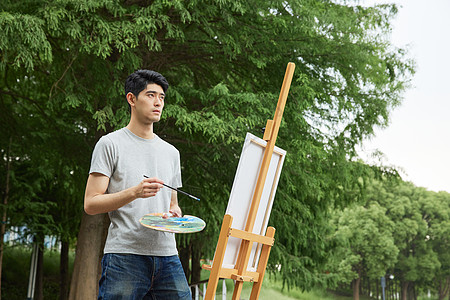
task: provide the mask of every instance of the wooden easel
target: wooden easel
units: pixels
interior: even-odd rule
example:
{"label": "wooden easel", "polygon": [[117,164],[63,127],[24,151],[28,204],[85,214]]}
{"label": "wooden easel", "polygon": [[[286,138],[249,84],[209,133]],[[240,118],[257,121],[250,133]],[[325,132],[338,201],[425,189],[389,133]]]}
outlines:
{"label": "wooden easel", "polygon": [[[250,209],[245,227],[245,230],[239,230],[231,227],[233,219],[231,215],[225,214],[223,220],[218,242],[215,253],[212,266],[204,265],[201,267],[211,271],[206,292],[204,299],[209,300],[213,300],[215,295],[218,282],[220,278],[226,278],[235,280],[235,285],[232,300],[238,300],[240,296],[244,282],[252,282],[253,286],[250,298],[254,300],[258,299],[262,284],[271,248],[274,243],[275,228],[268,226],[265,236],[253,233],[253,229],[269,167],[285,106],[295,67],[295,63],[289,63],[287,67],[275,113],[273,120],[267,120],[266,126],[263,139],[267,141],[252,200]],[[235,267],[231,269],[222,267],[229,236],[242,239]],[[252,248],[254,242],[262,244],[261,252],[256,272],[251,272],[247,270],[248,263]]]}

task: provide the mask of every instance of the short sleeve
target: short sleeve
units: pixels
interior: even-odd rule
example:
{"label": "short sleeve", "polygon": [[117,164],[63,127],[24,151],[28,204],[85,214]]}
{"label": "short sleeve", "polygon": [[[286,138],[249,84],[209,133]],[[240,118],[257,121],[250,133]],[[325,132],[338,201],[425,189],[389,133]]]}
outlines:
{"label": "short sleeve", "polygon": [[100,138],[95,147],[92,155],[91,164],[89,174],[94,173],[100,173],[110,178],[114,172],[115,160],[115,155],[116,151],[115,150],[114,145],[108,137],[104,136]]}

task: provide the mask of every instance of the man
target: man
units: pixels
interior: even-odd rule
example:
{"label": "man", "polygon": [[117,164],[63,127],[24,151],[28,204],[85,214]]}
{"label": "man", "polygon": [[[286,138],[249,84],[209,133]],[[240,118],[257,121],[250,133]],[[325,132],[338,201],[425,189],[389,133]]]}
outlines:
{"label": "man", "polygon": [[153,124],[160,120],[168,84],[165,78],[157,72],[146,70],[138,70],[128,77],[125,84],[126,99],[131,109],[130,122],[126,127],[104,136],[99,140],[93,152],[89,177],[87,181],[84,205],[86,213],[91,214],[108,213],[111,220],[102,261],[102,276],[99,283],[99,299],[191,299],[191,294],[177,252],[174,234],[152,230],[140,225],[139,220],[144,214],[169,212],[176,216],[182,216],[175,191],[163,187],[163,183],[176,187],[181,187],[180,155],[177,149],[157,136],[153,131]]}

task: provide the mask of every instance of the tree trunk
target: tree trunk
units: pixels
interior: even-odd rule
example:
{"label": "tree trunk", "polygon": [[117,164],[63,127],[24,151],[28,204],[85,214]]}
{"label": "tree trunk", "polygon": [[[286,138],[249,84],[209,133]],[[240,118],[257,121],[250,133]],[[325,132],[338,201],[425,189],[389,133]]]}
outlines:
{"label": "tree trunk", "polygon": [[8,149],[8,151],[6,155],[6,176],[5,191],[3,199],[3,211],[0,230],[0,300],[1,300],[1,292],[2,272],[2,267],[4,248],[4,237],[6,230],[7,213],[7,209],[9,194],[9,190],[11,162],[10,155],[11,148],[12,138],[10,138]]}
{"label": "tree trunk", "polygon": [[415,286],[414,282],[413,284],[409,286],[409,291],[410,289],[409,293],[410,297],[408,297],[412,300],[417,300],[417,295],[415,287]]}
{"label": "tree trunk", "polygon": [[407,294],[409,282],[401,282],[401,299],[403,300],[407,300]]}
{"label": "tree trunk", "polygon": [[379,283],[380,282],[376,281],[376,299],[379,299]]}
{"label": "tree trunk", "polygon": [[60,263],[60,287],[59,300],[67,300],[68,298],[69,284],[69,242],[65,241],[61,241]]}
{"label": "tree trunk", "polygon": [[191,278],[192,282],[199,282],[201,277],[201,267],[200,260],[202,255],[201,251],[201,247],[197,246],[202,244],[198,240],[194,241],[194,245],[192,246],[191,265]]}
{"label": "tree trunk", "polygon": [[359,290],[359,295],[364,295],[364,287],[365,279],[364,277],[360,277]]}
{"label": "tree trunk", "polygon": [[[445,278],[447,279],[441,280],[439,281],[438,294],[439,300],[444,300],[448,294],[449,295],[450,290],[450,277]],[[450,300],[450,295],[449,298]]]}
{"label": "tree trunk", "polygon": [[361,280],[359,276],[357,279],[353,280],[353,285],[352,283],[353,289],[353,300],[359,300],[359,294],[360,280]]}
{"label": "tree trunk", "polygon": [[109,219],[107,214],[101,214],[92,216],[85,213],[83,213],[80,229],[78,236],[74,267],[70,288],[69,300],[93,300],[97,299],[98,289],[98,282],[101,275],[101,259],[103,255],[103,250],[109,223]]}

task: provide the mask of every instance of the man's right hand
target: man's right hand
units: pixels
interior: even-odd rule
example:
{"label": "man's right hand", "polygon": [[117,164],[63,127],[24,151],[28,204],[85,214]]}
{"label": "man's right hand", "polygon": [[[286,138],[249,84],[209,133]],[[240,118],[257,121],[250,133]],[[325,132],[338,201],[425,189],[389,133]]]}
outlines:
{"label": "man's right hand", "polygon": [[155,177],[151,178],[146,178],[141,181],[139,185],[136,186],[136,198],[146,198],[155,196],[163,186],[164,182],[160,179]]}
{"label": "man's right hand", "polygon": [[85,195],[84,208],[87,214],[93,215],[113,211],[133,201],[138,198],[146,198],[155,196],[162,187],[163,181],[157,178],[145,178],[137,185],[116,193],[108,194],[106,193],[109,183],[109,177],[99,173],[91,173],[88,178]]}

